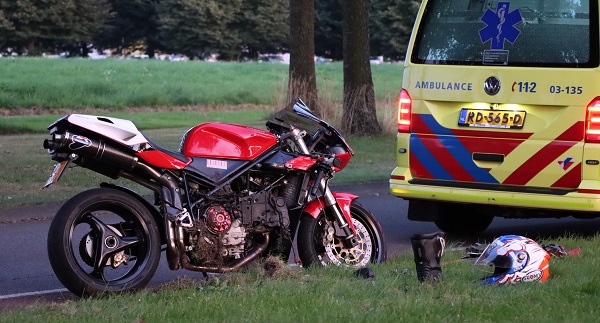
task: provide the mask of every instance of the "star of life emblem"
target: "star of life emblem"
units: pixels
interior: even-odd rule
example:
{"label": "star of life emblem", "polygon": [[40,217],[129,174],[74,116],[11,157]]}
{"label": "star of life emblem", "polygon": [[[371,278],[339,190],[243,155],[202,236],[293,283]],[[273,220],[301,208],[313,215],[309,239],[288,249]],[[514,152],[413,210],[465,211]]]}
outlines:
{"label": "star of life emblem", "polygon": [[510,2],[498,2],[497,11],[495,12],[488,8],[480,20],[488,25],[481,29],[479,33],[482,43],[486,43],[487,41],[491,41],[490,49],[494,50],[500,50],[504,49],[505,40],[513,44],[519,36],[520,32],[514,25],[522,21],[523,20],[519,8],[510,12]]}

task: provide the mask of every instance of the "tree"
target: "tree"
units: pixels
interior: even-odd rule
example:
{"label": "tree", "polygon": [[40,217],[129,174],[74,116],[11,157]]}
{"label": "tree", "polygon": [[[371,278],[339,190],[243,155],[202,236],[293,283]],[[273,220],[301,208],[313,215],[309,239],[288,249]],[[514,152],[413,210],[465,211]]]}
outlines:
{"label": "tree", "polygon": [[419,0],[375,0],[371,2],[370,11],[371,15],[370,18],[371,54],[375,56],[381,55],[398,59],[403,59],[406,53],[408,43],[413,26],[421,1]]}
{"label": "tree", "polygon": [[314,38],[314,0],[289,0],[290,28],[290,61],[288,91],[288,102],[292,102],[299,97],[303,99],[316,113],[320,114],[320,108],[318,105],[318,97],[316,81],[314,55],[315,51]]}
{"label": "tree", "polygon": [[[369,11],[369,23],[371,55],[376,56],[380,55],[400,59],[404,57],[412,29],[420,4],[422,0],[370,0]],[[343,35],[342,20],[342,0],[320,0],[315,3],[315,51],[317,55],[339,60],[343,59],[342,42]]]}
{"label": "tree", "polygon": [[259,53],[274,53],[287,51],[289,44],[288,0],[245,0],[242,5],[242,9],[236,19],[236,24],[231,27],[238,31],[240,42],[239,47],[245,50],[249,56],[254,58]]}
{"label": "tree", "polygon": [[157,6],[160,0],[109,0],[112,10],[113,16],[110,22],[110,27],[95,38],[95,45],[101,48],[112,48],[122,52],[124,48],[133,47],[140,44],[145,50],[150,57],[154,57],[155,50],[162,48],[158,38],[158,19]]}
{"label": "tree", "polygon": [[326,0],[324,1],[317,1],[315,4],[315,53],[319,56],[323,56],[337,60],[341,60],[343,57],[343,44],[342,19],[343,21],[341,6],[342,8],[342,0]]}
{"label": "tree", "polygon": [[[66,22],[63,36],[58,41],[63,43],[67,48],[72,47],[78,48],[80,56],[84,57],[88,57],[88,43],[92,42],[94,38],[106,28],[106,23],[111,16],[110,9],[110,4],[105,0],[100,1],[96,0],[74,0],[71,8],[64,8],[70,11],[67,13],[70,17]],[[69,1],[61,1],[58,3],[66,3]]]}
{"label": "tree", "polygon": [[158,4],[159,28],[161,40],[165,47],[175,52],[184,54],[191,57],[202,56],[210,53],[239,51],[239,31],[229,27],[233,23],[242,6],[242,0],[163,0]]}
{"label": "tree", "polygon": [[59,50],[64,48],[75,47],[79,48],[82,44],[91,41],[94,35],[104,28],[105,23],[110,16],[108,3],[104,0],[22,0],[18,1],[0,1],[0,9],[3,13],[3,17],[0,21],[0,41],[3,48],[10,47],[14,48],[19,52],[27,52],[34,55],[44,50]]}
{"label": "tree", "polygon": [[381,132],[381,128],[376,117],[375,100],[369,57],[368,0],[344,0],[343,5],[343,44],[344,60],[343,64],[344,80],[344,88],[342,129],[349,134],[375,134]]}
{"label": "tree", "polygon": [[33,1],[27,0],[21,1],[4,1],[0,2],[0,9],[3,13],[3,22],[0,26],[0,39],[3,48],[12,47],[16,52],[21,53],[25,51],[28,46],[32,50],[43,35],[36,28],[40,26],[44,20],[46,15]]}

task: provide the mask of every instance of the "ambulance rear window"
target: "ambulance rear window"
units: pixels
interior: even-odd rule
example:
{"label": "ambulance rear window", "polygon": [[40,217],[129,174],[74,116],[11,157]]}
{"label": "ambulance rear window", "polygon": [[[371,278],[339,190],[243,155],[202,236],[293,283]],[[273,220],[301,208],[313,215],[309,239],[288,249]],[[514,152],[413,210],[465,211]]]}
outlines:
{"label": "ambulance rear window", "polygon": [[597,67],[599,58],[598,49],[598,0],[528,0],[506,1],[466,0],[429,0],[420,23],[411,59],[412,63],[431,64],[521,66],[564,67]]}

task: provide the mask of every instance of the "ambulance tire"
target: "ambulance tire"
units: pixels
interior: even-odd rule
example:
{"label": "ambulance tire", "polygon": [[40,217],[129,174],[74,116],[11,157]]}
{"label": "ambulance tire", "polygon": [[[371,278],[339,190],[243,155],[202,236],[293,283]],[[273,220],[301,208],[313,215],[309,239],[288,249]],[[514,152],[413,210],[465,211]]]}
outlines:
{"label": "ambulance tire", "polygon": [[439,229],[449,234],[458,235],[473,235],[478,234],[486,230],[491,223],[494,217],[493,215],[483,214],[479,212],[469,212],[465,214],[464,208],[461,213],[457,212],[457,208],[450,208],[448,213],[440,214],[434,222]]}

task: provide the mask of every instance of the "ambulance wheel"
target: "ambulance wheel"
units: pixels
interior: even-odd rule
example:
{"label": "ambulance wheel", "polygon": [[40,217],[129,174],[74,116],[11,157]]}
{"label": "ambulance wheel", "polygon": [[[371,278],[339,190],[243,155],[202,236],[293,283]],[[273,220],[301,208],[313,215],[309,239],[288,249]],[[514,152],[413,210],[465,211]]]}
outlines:
{"label": "ambulance wheel", "polygon": [[494,217],[493,215],[485,214],[460,205],[460,211],[458,205],[449,205],[448,211],[438,215],[437,219],[434,222],[439,229],[449,234],[462,235],[473,235],[478,234],[486,230],[491,223]]}

